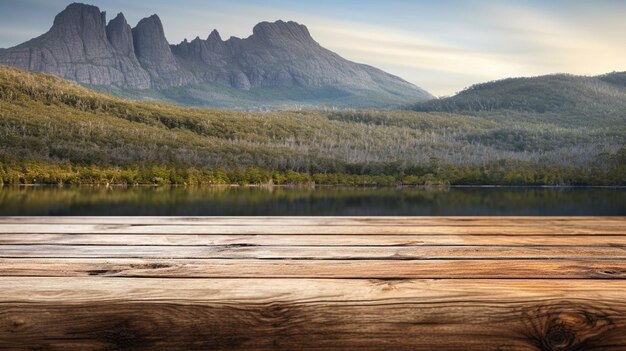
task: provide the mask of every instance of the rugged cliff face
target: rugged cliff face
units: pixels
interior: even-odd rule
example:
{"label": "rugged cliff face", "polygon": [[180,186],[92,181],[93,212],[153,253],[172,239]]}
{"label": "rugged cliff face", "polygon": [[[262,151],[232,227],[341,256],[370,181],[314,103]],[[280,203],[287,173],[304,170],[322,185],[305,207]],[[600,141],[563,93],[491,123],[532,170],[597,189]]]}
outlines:
{"label": "rugged cliff face", "polygon": [[106,34],[109,41],[116,51],[122,55],[135,58],[134,45],[132,31],[131,27],[128,24],[123,14],[119,13],[114,19],[110,21],[106,27]]}
{"label": "rugged cliff face", "polygon": [[[106,15],[95,6],[73,3],[55,17],[53,26],[46,34],[12,48],[0,50],[0,63],[34,71],[47,72],[85,84],[124,90],[165,92],[177,89],[175,96],[186,95],[191,103],[212,105],[211,99],[220,100],[222,92],[216,90],[215,85],[244,92],[261,89],[299,88],[314,96],[320,96],[318,90],[332,93],[324,93],[326,104],[333,104],[333,95],[358,102],[376,95],[377,101],[394,103],[422,101],[433,97],[427,92],[399,78],[372,67],[348,61],[321,46],[313,39],[305,26],[292,22],[262,22],[255,26],[252,35],[245,39],[233,38],[223,41],[216,29],[204,40],[198,37],[190,42],[186,40],[176,45],[169,45],[160,19],[156,14],[143,19],[132,30],[121,12],[106,25]],[[297,103],[298,95],[292,98]]]}
{"label": "rugged cliff face", "polygon": [[[97,7],[79,4],[72,4],[56,16],[52,27],[46,34],[7,50],[0,51],[0,63],[6,64],[33,71],[53,73],[62,77],[86,84],[99,85],[109,85],[140,89],[148,89],[151,85],[149,77],[134,56],[129,53],[118,52],[107,36],[107,31],[105,25],[105,13],[99,11]],[[121,20],[115,19],[111,29],[115,32],[116,23],[125,22],[122,16]],[[120,43],[116,40],[116,46]]]}
{"label": "rugged cliff face", "polygon": [[[305,26],[292,22],[279,21],[274,23],[263,22],[254,27],[252,36],[244,39],[232,38],[224,42],[215,30],[205,41],[197,38],[190,43],[186,42],[173,46],[173,50],[197,76],[209,81],[215,81],[241,89],[249,89],[254,87],[325,86],[339,86],[347,88],[372,90],[385,89],[395,89],[400,95],[403,90],[408,91],[417,90],[415,86],[389,74],[371,67],[351,62],[320,46],[311,36]],[[429,95],[423,91],[424,97]]]}
{"label": "rugged cliff face", "polygon": [[142,66],[148,70],[154,84],[158,87],[163,87],[180,86],[194,82],[192,74],[182,66],[172,52],[166,39],[161,21],[157,15],[153,15],[149,17],[142,19],[132,31],[134,43],[135,52]]}

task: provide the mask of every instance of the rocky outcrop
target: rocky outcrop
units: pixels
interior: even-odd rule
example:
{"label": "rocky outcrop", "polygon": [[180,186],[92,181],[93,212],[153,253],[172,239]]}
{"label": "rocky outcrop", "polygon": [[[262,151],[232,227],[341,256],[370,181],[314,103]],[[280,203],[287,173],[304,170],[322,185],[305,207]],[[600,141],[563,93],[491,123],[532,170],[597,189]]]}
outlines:
{"label": "rocky outcrop", "polygon": [[147,69],[154,83],[158,87],[168,87],[186,85],[194,82],[194,76],[182,66],[172,52],[166,39],[162,24],[157,15],[153,15],[139,21],[136,27],[132,29],[135,53],[143,67]]}
{"label": "rocky outcrop", "polygon": [[173,46],[173,50],[194,73],[197,77],[207,77],[212,80],[240,89],[247,89],[259,87],[288,87],[292,86],[305,87],[339,86],[348,89],[369,90],[387,94],[391,91],[400,94],[414,94],[417,100],[426,99],[431,97],[428,93],[401,79],[374,68],[349,61],[322,47],[313,39],[305,26],[294,22],[277,21],[272,23],[263,22],[256,25],[251,36],[245,39],[233,38],[222,41],[217,31],[213,31],[207,40],[196,39]]}
{"label": "rocky outcrop", "polygon": [[209,66],[218,67],[223,67],[229,64],[225,61],[229,58],[227,47],[221,39],[218,32],[214,30],[205,41],[197,37],[190,42],[186,40],[177,45],[172,45],[171,47],[175,55],[193,63],[197,63]]}
{"label": "rocky outcrop", "polygon": [[80,4],[71,4],[64,11],[57,15],[51,28],[46,34],[10,49],[0,52],[0,63],[6,64],[33,71],[52,73],[84,84],[112,86],[142,89],[150,88],[150,82],[149,78],[138,62],[127,54],[118,53],[108,39],[105,24],[105,13],[99,11],[98,7]]}
{"label": "rocky outcrop", "polygon": [[116,54],[120,56],[118,69],[124,74],[125,80],[125,84],[121,88],[125,87],[139,89],[146,89],[151,87],[151,83],[150,76],[140,64],[135,54],[133,37],[131,28],[128,24],[123,14],[119,13],[116,18],[110,21],[106,28],[107,37],[110,43],[116,52]]}
{"label": "rocky outcrop", "polygon": [[106,34],[109,41],[116,51],[121,54],[135,58],[133,37],[131,28],[128,24],[123,14],[119,13],[114,19],[110,21],[106,27]]}
{"label": "rocky outcrop", "polygon": [[175,87],[195,85],[194,91],[202,90],[196,86],[204,83],[242,90],[269,88],[296,87],[310,90],[330,88],[358,97],[374,96],[391,101],[405,100],[413,102],[432,98],[427,92],[399,78],[372,67],[351,62],[324,48],[313,39],[305,26],[294,22],[263,22],[256,25],[251,36],[243,39],[233,37],[224,41],[215,29],[205,39],[197,38],[174,45],[169,45],[160,19],[156,14],[143,19],[132,30],[121,12],[106,25],[106,15],[95,6],[73,3],[56,16],[52,28],[45,34],[15,47],[0,51],[0,63],[29,70],[52,73],[84,84],[108,86],[132,90],[150,89],[162,91]]}
{"label": "rocky outcrop", "polygon": [[281,47],[297,45],[301,46],[318,45],[311,36],[306,26],[297,23],[292,21],[286,22],[280,20],[272,23],[268,22],[262,22],[256,25],[253,29],[253,39],[264,42],[267,44]]}

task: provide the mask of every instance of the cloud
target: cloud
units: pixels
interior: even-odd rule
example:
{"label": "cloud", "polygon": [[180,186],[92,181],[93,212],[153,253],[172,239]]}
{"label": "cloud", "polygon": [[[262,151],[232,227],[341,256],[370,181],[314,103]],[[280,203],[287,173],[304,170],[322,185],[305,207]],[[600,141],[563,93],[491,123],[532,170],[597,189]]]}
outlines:
{"label": "cloud", "polygon": [[[507,4],[503,5],[491,5],[479,11],[480,17],[473,16],[472,23],[462,23],[447,29],[456,35],[441,36],[434,33],[418,33],[399,30],[389,26],[376,26],[360,23],[350,23],[317,19],[312,19],[313,31],[322,44],[353,60],[374,64],[400,75],[399,71],[408,72],[404,77],[436,94],[449,94],[477,82],[519,76],[530,76],[561,72],[590,75],[625,69],[623,59],[626,55],[625,41],[620,34],[609,30],[599,31],[596,25],[592,31],[577,16],[564,17],[533,7]],[[458,80],[455,85],[443,84],[441,77],[449,77],[457,74]],[[410,67],[420,72],[440,73],[427,75],[423,78],[410,73]],[[606,16],[607,21],[613,28],[615,21],[624,22],[612,16]]]}

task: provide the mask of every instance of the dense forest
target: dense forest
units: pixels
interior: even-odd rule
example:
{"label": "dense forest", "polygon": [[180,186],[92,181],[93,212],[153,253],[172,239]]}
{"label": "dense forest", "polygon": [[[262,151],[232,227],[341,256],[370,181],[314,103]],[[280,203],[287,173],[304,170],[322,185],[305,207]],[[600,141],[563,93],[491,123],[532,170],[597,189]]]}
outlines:
{"label": "dense forest", "polygon": [[[0,66],[0,182],[7,184],[39,183],[68,184],[321,184],[384,185],[465,184],[537,185],[552,184],[607,185],[626,184],[626,126],[622,123],[607,123],[600,116],[581,124],[577,115],[570,124],[562,117],[540,121],[536,119],[508,118],[503,121],[490,115],[464,115],[439,112],[353,110],[245,112],[188,108],[151,101],[130,101],[111,97],[49,75],[31,73]],[[614,121],[616,117],[610,114],[606,121]]]}

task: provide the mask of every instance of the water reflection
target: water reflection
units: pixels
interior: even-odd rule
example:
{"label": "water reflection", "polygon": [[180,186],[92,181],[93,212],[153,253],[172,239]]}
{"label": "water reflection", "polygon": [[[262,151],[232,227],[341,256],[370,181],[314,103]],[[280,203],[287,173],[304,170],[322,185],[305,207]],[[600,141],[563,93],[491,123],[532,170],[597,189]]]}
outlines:
{"label": "water reflection", "polygon": [[389,215],[626,215],[626,188],[368,188],[322,187],[313,189],[303,188],[246,188],[142,187],[5,187],[0,189],[0,215],[218,215],[225,216],[248,215],[332,215],[345,216],[368,215],[372,216]]}

